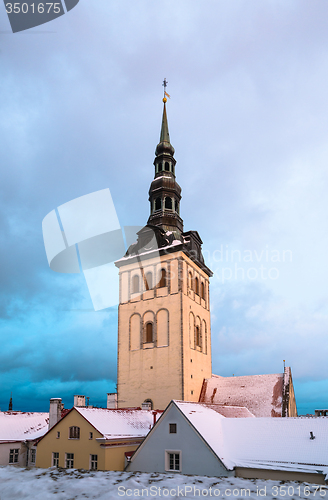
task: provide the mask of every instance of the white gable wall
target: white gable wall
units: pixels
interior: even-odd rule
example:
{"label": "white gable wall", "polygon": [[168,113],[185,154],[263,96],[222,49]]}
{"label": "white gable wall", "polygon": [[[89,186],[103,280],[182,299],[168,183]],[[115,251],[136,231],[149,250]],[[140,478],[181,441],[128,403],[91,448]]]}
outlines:
{"label": "white gable wall", "polygon": [[[130,471],[153,472],[174,472],[166,469],[165,462],[165,455],[167,451],[176,452],[180,452],[180,473],[185,474],[216,476],[229,476],[234,475],[234,471],[228,471],[207,445],[200,437],[177,407],[173,403],[161,417],[154,428],[150,433],[134,455],[131,462],[126,469]],[[169,433],[169,423],[177,423],[177,434],[172,434]]]}

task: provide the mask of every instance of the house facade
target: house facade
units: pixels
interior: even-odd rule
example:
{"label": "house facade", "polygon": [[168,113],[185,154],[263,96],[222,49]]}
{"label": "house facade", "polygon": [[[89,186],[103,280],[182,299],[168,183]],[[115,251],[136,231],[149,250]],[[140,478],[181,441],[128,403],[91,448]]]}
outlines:
{"label": "house facade", "polygon": [[206,404],[177,401],[172,401],[159,420],[133,455],[126,470],[145,472],[165,472],[212,476],[237,476],[235,477],[301,481],[324,484],[328,477],[328,456],[327,452],[328,436],[328,417],[316,418],[227,418],[217,411],[216,405],[210,406]]}
{"label": "house facade", "polygon": [[13,465],[24,467],[33,467],[36,463],[36,452],[35,441],[46,433],[48,429],[49,413],[21,412],[7,411],[9,412],[0,412],[0,466]]}
{"label": "house facade", "polygon": [[113,409],[91,408],[73,407],[68,413],[51,428],[37,443],[37,453],[36,466],[43,468],[52,467],[75,468],[89,470],[124,470],[125,464],[125,454],[134,451],[148,432],[156,419],[157,413],[151,411],[136,409],[117,410]]}

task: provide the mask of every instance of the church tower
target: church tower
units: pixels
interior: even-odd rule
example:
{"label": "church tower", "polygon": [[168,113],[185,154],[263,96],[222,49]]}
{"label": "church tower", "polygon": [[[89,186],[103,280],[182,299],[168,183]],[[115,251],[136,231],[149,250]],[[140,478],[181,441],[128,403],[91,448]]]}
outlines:
{"label": "church tower", "polygon": [[[120,282],[120,298],[118,320],[118,408],[137,407],[164,409],[172,399],[198,401],[203,382],[212,376],[211,359],[209,280],[212,273],[205,264],[201,249],[202,241],[197,231],[184,232],[180,211],[181,189],[176,180],[174,149],[170,141],[166,109],[165,92],[160,141],[156,148],[154,161],[155,175],[149,190],[150,215],[146,226],[138,232],[138,241],[130,246],[125,256],[114,264],[119,268]],[[164,91],[167,84],[164,79]]]}

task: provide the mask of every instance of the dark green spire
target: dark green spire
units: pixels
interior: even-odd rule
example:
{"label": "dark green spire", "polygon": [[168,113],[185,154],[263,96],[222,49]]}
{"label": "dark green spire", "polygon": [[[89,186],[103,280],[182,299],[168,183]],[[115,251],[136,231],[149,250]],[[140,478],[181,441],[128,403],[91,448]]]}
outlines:
{"label": "dark green spire", "polygon": [[166,142],[170,143],[170,140],[168,126],[166,110],[166,105],[164,101],[164,107],[163,111],[162,124],[160,138],[160,143],[162,142]]}

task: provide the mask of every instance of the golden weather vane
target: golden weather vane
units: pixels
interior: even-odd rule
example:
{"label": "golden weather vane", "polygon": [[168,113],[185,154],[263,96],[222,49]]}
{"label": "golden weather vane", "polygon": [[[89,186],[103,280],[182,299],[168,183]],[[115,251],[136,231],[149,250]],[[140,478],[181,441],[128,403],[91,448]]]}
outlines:
{"label": "golden weather vane", "polygon": [[167,101],[166,97],[170,98],[171,96],[166,92],[166,88],[168,83],[165,77],[162,85],[164,88],[164,93],[163,102],[166,103]]}

